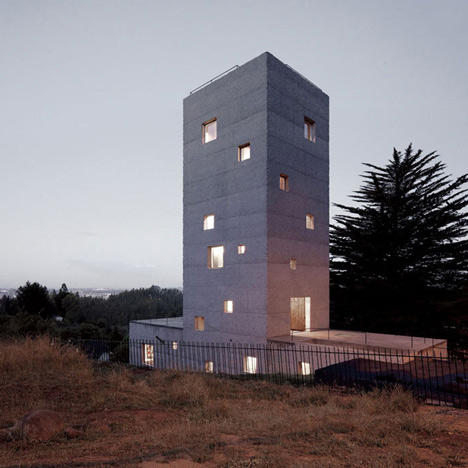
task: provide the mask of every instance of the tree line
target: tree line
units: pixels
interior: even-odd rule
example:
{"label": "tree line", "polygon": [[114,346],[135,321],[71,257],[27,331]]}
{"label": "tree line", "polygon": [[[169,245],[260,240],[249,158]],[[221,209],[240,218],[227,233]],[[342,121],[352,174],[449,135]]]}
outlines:
{"label": "tree line", "polygon": [[446,166],[435,152],[424,154],[422,150],[415,151],[410,144],[403,153],[394,149],[392,158],[383,166],[366,164],[362,185],[351,197],[353,205],[336,205],[342,212],[335,217],[330,233],[331,263],[331,318],[333,327],[377,332],[423,336],[448,339],[452,350],[468,350],[468,220],[467,173],[455,179],[446,173]]}
{"label": "tree line", "polygon": [[84,296],[70,292],[65,284],[57,291],[49,292],[47,287],[36,282],[23,285],[19,287],[15,297],[4,296],[0,301],[0,335],[15,336],[32,336],[42,334],[47,334],[65,339],[75,338],[80,339],[104,339],[121,340],[127,335],[129,321],[138,319],[182,316],[182,292],[176,289],[167,289],[154,286],[126,291],[105,298]]}

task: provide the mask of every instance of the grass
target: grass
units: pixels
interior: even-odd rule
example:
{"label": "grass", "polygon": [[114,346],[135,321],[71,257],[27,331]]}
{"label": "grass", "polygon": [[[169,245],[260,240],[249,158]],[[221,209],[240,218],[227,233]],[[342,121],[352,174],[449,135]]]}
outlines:
{"label": "grass", "polygon": [[144,459],[160,462],[183,458],[212,467],[305,467],[366,467],[379,468],[431,466],[435,467],[464,466],[468,455],[463,438],[450,436],[448,432],[454,430],[443,416],[420,406],[411,395],[395,387],[354,396],[337,394],[320,387],[299,387],[272,384],[260,381],[232,381],[211,375],[131,369],[116,365],[92,363],[72,346],[60,346],[46,338],[0,343],[0,427],[6,427],[29,411],[46,408],[61,412],[65,417],[67,424],[83,430],[83,436],[69,441],[62,435],[47,443],[14,442],[0,445],[0,467],[41,465],[68,466],[85,462],[90,466],[139,466]]}

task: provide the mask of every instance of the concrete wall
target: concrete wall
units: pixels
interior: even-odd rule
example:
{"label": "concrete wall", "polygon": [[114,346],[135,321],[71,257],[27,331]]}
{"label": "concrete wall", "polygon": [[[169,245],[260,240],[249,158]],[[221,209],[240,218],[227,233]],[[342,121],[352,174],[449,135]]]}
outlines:
{"label": "concrete wall", "polygon": [[[184,313],[184,340],[221,342],[230,340],[242,342],[260,342],[266,339],[266,237],[267,149],[267,114],[266,55],[262,55],[184,100]],[[207,269],[207,246],[224,245],[224,267],[220,269]],[[217,118],[217,140],[202,144],[202,123],[213,118]],[[250,143],[251,159],[238,162],[238,146]],[[203,231],[203,217],[208,214],[215,214],[215,229]],[[194,316],[204,316],[206,329],[202,332],[194,330]],[[223,313],[223,300],[233,300],[234,314]],[[237,247],[240,243],[246,246],[246,253],[238,256]]]}
{"label": "concrete wall", "polygon": [[[184,104],[184,341],[195,341],[260,343],[273,336],[288,334],[290,327],[290,297],[311,297],[312,311],[312,327],[328,327],[328,207],[329,173],[328,96],[267,52],[186,98]],[[207,247],[224,245],[224,267],[220,269],[207,269]],[[202,143],[202,123],[217,118],[217,139],[207,143]],[[316,122],[316,143],[303,137],[304,115]],[[251,159],[238,162],[238,146],[251,143]],[[203,217],[209,214],[215,214],[215,229],[203,231]],[[279,173],[289,175],[289,193],[279,190]],[[305,229],[305,216],[309,213],[315,215],[315,227],[313,231]],[[194,330],[194,316],[204,316],[205,331]],[[233,300],[235,312],[228,314],[223,312],[223,300]],[[290,257],[297,259],[297,270],[289,270]],[[240,243],[246,246],[246,253],[238,256],[237,247]]]}
{"label": "concrete wall", "polygon": [[[322,91],[269,54],[268,59],[267,94],[268,120],[268,153],[267,166],[268,188],[267,194],[268,266],[268,318],[267,335],[271,337],[288,334],[290,329],[290,297],[311,297],[311,328],[328,328],[329,324],[329,150],[329,98]],[[316,139],[313,143],[304,137],[304,117],[315,120]],[[288,175],[289,191],[279,190],[279,177],[281,173]],[[314,215],[315,230],[306,229],[306,214]],[[296,270],[290,270],[289,263],[291,258],[296,258]]]}

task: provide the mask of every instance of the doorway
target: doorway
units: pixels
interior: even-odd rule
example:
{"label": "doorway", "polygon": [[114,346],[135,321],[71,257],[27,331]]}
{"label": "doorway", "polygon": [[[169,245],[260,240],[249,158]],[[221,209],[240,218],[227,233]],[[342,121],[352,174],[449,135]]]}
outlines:
{"label": "doorway", "polygon": [[291,330],[297,331],[301,331],[310,330],[311,325],[310,322],[310,309],[311,297],[292,297],[290,300],[291,328]]}

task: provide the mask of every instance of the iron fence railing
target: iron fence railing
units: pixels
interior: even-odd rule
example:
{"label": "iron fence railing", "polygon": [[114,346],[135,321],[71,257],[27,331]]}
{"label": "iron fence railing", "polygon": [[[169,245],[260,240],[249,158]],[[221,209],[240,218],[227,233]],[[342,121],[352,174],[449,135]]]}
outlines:
{"label": "iron fence railing", "polygon": [[379,388],[388,385],[398,385],[413,392],[419,398],[433,404],[468,408],[468,363],[436,352],[422,355],[400,351],[357,349],[303,345],[288,343],[250,344],[185,342],[150,340],[110,341],[88,340],[75,343],[91,358],[99,361],[124,363],[132,366],[169,370],[211,373],[237,379],[260,379],[280,383],[288,382],[305,385],[320,384],[343,390]]}

